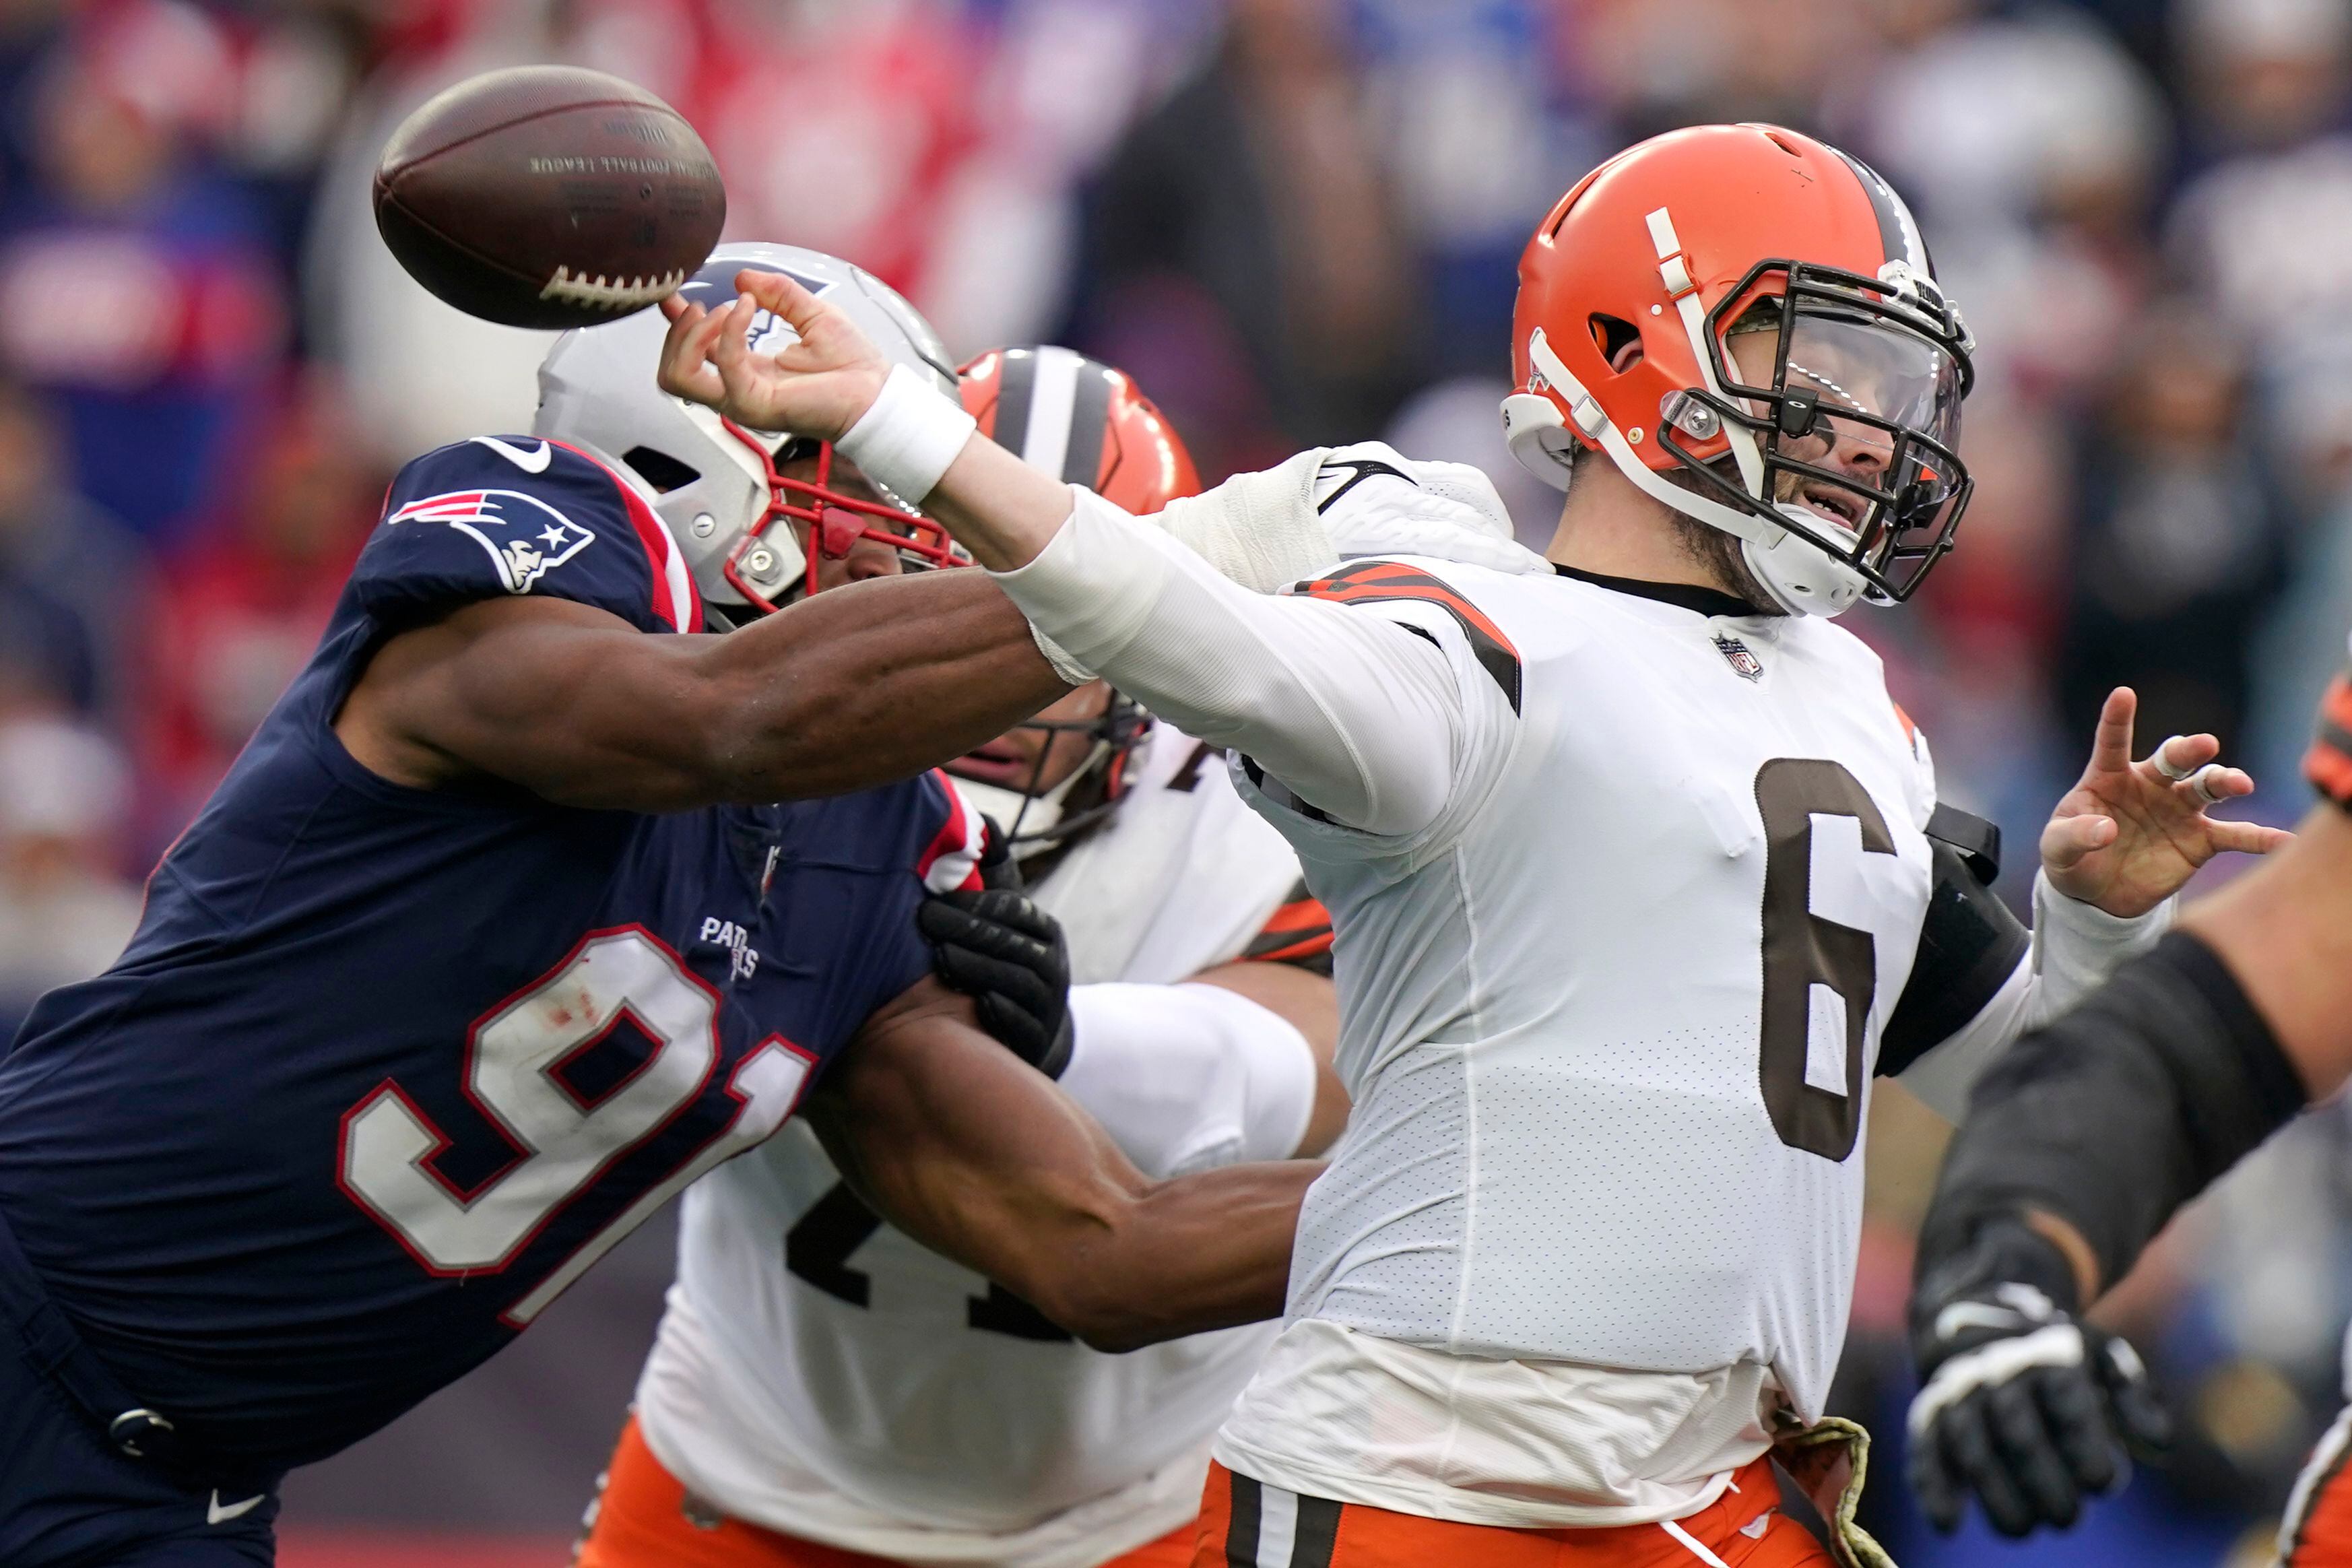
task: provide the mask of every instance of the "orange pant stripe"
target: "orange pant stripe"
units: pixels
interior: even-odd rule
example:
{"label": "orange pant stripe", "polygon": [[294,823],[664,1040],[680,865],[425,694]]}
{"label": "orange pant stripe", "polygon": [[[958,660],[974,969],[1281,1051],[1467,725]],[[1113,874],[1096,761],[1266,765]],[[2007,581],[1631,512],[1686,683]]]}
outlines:
{"label": "orange pant stripe", "polygon": [[[899,1568],[890,1560],[802,1539],[722,1516],[688,1494],[651,1452],[632,1415],[618,1440],[583,1538],[575,1552],[572,1568]],[[1192,1560],[1196,1526],[1190,1524],[1105,1562],[1099,1568],[1186,1568]]]}

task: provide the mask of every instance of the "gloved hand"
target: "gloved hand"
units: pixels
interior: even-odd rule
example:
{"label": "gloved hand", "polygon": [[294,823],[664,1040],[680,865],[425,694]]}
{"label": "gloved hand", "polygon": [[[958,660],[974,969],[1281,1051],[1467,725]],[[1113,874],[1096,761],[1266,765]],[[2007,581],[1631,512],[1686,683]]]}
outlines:
{"label": "gloved hand", "polygon": [[974,997],[979,1023],[1000,1043],[1048,1076],[1057,1078],[1068,1064],[1073,1039],[1069,1011],[1069,959],[1060,924],[1022,893],[1007,888],[946,893],[927,899],[917,911],[918,929],[933,950],[933,971],[946,985]]}
{"label": "gloved hand", "polygon": [[1973,1490],[1994,1529],[2020,1538],[2042,1524],[2067,1527],[2078,1517],[2084,1494],[2106,1492],[2125,1476],[2116,1445],[2146,1458],[2158,1455],[2170,1436],[2170,1422],[2143,1363],[2126,1341],[2078,1321],[2074,1273],[2057,1246],[2016,1217],[1985,1222],[1958,1254],[1940,1260],[1923,1251],[1910,1309],[1913,1350],[1925,1383],[1909,1411],[1909,1479],[1929,1521],[1945,1532],[1957,1528],[1968,1493]]}

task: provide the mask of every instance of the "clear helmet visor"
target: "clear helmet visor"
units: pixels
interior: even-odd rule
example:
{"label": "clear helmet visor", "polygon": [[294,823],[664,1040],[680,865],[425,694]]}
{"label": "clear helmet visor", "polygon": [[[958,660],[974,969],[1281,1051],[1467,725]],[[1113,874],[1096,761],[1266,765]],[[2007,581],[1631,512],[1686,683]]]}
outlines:
{"label": "clear helmet visor", "polygon": [[1795,531],[1871,577],[1875,597],[1902,598],[1948,544],[1969,484],[1957,454],[1966,374],[1949,349],[1869,306],[1800,295],[1792,311],[1779,308],[1727,337],[1727,395],[1750,414],[1763,465],[1760,497]]}

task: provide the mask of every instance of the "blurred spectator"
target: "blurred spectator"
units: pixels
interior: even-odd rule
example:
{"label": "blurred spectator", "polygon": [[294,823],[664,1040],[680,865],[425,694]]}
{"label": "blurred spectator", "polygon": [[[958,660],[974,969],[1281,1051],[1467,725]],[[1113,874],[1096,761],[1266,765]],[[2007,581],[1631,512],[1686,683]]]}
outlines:
{"label": "blurred spectator", "polygon": [[2105,32],[2063,11],[2036,10],[2014,16],[1974,14],[1984,8],[1960,0],[1889,0],[1878,11],[1888,50],[1869,70],[1853,73],[1837,129],[1916,203],[1947,289],[1961,303],[1979,342],[1979,376],[1995,395],[2072,397],[2096,381],[2145,283],[2145,216],[2167,158],[2168,137],[2163,100],[2142,68]]}
{"label": "blurred spectator", "polygon": [[2175,0],[2173,21],[2195,143],[2207,153],[2283,150],[2341,125],[2348,72],[2352,72],[2352,11],[2336,0]]}
{"label": "blurred spectator", "polygon": [[20,719],[0,724],[0,1042],[11,1037],[35,999],[50,988],[99,973],[118,956],[138,923],[142,901],[139,889],[117,875],[131,794],[129,772],[115,748],[93,732],[55,720]]}
{"label": "blurred spectator", "polygon": [[978,137],[972,89],[983,60],[979,40],[962,7],[938,0],[857,0],[857,4],[718,5],[713,18],[724,46],[707,61],[696,118],[730,182],[729,237],[793,242],[851,258],[919,298],[936,214],[954,172]]}
{"label": "blurred spectator", "polygon": [[1339,0],[1237,0],[1223,47],[1207,67],[1138,125],[1105,171],[1089,217],[1079,331],[1090,348],[1133,372],[1185,434],[1207,476],[1278,458],[1302,445],[1349,441],[1381,426],[1411,388],[1423,354],[1411,255],[1387,173],[1378,163],[1362,76]]}
{"label": "blurred spectator", "polygon": [[1555,43],[1568,12],[1535,0],[1489,0],[1437,8],[1413,0],[1359,0],[1369,100],[1407,237],[1419,252],[1420,297],[1432,375],[1495,375],[1504,372],[1518,258],[1533,223],[1585,171],[1612,151],[1601,128],[1575,95]]}
{"label": "blurred spectator", "polygon": [[17,689],[22,702],[36,693],[44,702],[116,725],[125,721],[130,610],[144,604],[149,588],[145,552],[120,524],[66,486],[60,438],[49,412],[21,387],[0,382],[0,664],[15,673],[0,680]]}
{"label": "blurred spectator", "polygon": [[1596,100],[1612,113],[1618,134],[1603,152],[1681,125],[1714,121],[1758,121],[1818,131],[1822,94],[1855,63],[1854,49],[1863,31],[1854,0],[1588,0],[1579,6],[1571,41]]}
{"label": "blurred spectator", "polygon": [[467,316],[431,295],[404,271],[377,234],[371,198],[373,174],[383,146],[399,122],[436,92],[478,72],[518,65],[535,58],[530,37],[519,40],[485,23],[480,33],[464,27],[457,7],[449,6],[441,27],[413,40],[419,56],[397,58],[348,116],[316,199],[302,258],[306,337],[315,355],[340,367],[352,401],[355,435],[370,459],[390,468],[437,446],[475,434],[523,432],[529,429],[536,405],[536,369],[556,334],[502,326]]}
{"label": "blurred spectator", "polygon": [[186,823],[311,652],[373,519],[382,479],[354,449],[342,409],[323,385],[313,385],[287,399],[259,437],[259,451],[237,478],[238,489],[221,515],[162,565],[164,587],[151,620],[151,648],[140,748],[152,799],[151,839],[160,845]]}
{"label": "blurred spectator", "polygon": [[2154,308],[2135,328],[2132,352],[2116,372],[2107,406],[2081,443],[2079,510],[2073,558],[2074,599],[2060,680],[2070,731],[2085,733],[2107,689],[2127,682],[2138,689],[2144,737],[2210,731],[2234,757],[2247,710],[2250,633],[2278,580],[2288,535],[2287,509],[2259,453],[2246,441],[2245,362],[2228,328],[2188,301],[2172,300]]}
{"label": "blurred spectator", "polygon": [[1009,0],[997,17],[975,87],[974,139],[945,183],[936,212],[926,215],[929,234],[922,265],[909,282],[909,294],[960,357],[980,346],[1049,337],[1061,322],[1078,247],[1080,185],[1109,155],[1138,114],[1188,76],[1219,29],[1219,6],[1199,0]]}
{"label": "blurred spectator", "polygon": [[2229,154],[2184,189],[2168,227],[2169,258],[2181,275],[2253,349],[2256,389],[2298,482],[2316,505],[2352,480],[2352,140],[2343,123],[2352,99],[2352,12],[2337,0],[2182,0],[2177,20],[2207,148]]}
{"label": "blurred spectator", "polygon": [[243,405],[276,356],[283,337],[282,288],[268,256],[267,228],[249,202],[204,159],[199,142],[230,113],[234,81],[225,36],[201,11],[173,0],[131,0],[90,10],[47,63],[35,94],[37,179],[0,207],[0,363],[22,379],[55,392],[67,419],[79,489],[143,533],[159,533],[203,499]]}

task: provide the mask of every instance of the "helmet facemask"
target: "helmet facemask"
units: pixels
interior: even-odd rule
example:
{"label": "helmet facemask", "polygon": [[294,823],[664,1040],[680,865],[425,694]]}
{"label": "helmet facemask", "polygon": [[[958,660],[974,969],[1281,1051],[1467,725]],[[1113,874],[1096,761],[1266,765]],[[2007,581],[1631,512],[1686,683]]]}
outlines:
{"label": "helmet facemask", "polygon": [[[957,785],[975,807],[997,822],[1013,856],[1024,862],[1069,846],[1111,816],[1124,796],[1127,767],[1151,722],[1139,704],[1113,689],[1101,713],[1084,719],[1055,720],[1037,717],[1014,727],[1014,731],[1043,736],[1022,780],[997,784],[957,773]],[[1087,752],[1067,774],[1051,785],[1045,783],[1060,736],[1078,736],[1089,743]]]}
{"label": "helmet facemask", "polygon": [[[822,561],[845,559],[861,540],[883,543],[897,551],[902,568],[918,570],[970,563],[942,528],[900,500],[877,480],[865,481],[886,500],[878,501],[846,493],[834,485],[834,444],[801,438],[765,437],[721,416],[716,421],[741,451],[766,498],[720,568],[725,581],[756,611],[768,614],[796,597],[818,592]],[[811,479],[789,478],[781,469],[813,455],[816,471]],[[805,542],[793,526],[795,522],[806,524]]]}
{"label": "helmet facemask", "polygon": [[[1885,281],[1816,264],[1768,260],[1756,266],[1706,318],[1705,342],[1713,385],[1673,393],[1662,406],[1658,437],[1696,493],[1763,519],[1822,554],[1877,604],[1902,603],[1950,547],[1973,484],[1957,453],[1960,405],[1972,380],[1967,331],[1931,280],[1906,270]],[[1751,566],[1779,552],[1748,542]],[[1759,571],[1769,586],[1786,566]]]}
{"label": "helmet facemask", "polygon": [[[734,426],[709,408],[662,391],[654,374],[668,324],[657,311],[566,332],[552,345],[540,371],[541,400],[533,432],[572,445],[638,487],[677,545],[711,623],[728,626],[772,611],[818,587],[823,561],[839,561],[866,539],[892,547],[903,569],[963,563],[941,530],[879,485],[847,483],[830,444]],[[894,290],[847,262],[801,247],[760,243],[722,246],[679,293],[714,304],[732,300],[740,269],[766,270],[792,278],[849,315],[891,362],[927,378],[943,394],[955,392],[953,367],[932,329]],[[750,324],[753,352],[772,352],[791,338],[790,326],[763,310]]]}

